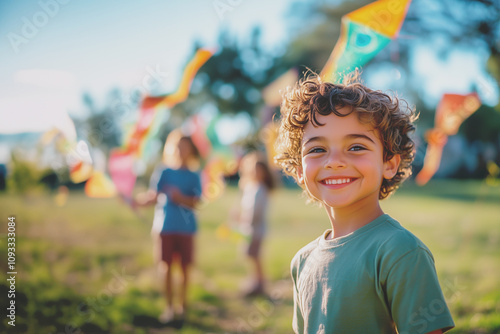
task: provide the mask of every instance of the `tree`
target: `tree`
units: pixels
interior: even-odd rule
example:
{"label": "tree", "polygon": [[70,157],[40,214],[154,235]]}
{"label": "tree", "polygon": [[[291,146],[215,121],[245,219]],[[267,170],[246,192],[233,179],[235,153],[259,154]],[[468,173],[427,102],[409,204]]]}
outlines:
{"label": "tree", "polygon": [[254,117],[259,110],[262,102],[260,90],[269,82],[274,70],[274,58],[262,49],[260,43],[260,29],[255,27],[251,34],[248,44],[238,44],[228,31],[222,31],[219,36],[220,50],[203,65],[193,83],[193,87],[189,97],[186,102],[180,104],[173,108],[174,115],[180,112],[185,115],[195,114],[204,104],[212,104],[223,114],[235,114],[239,112],[245,112]]}
{"label": "tree", "polygon": [[122,144],[123,129],[122,128],[124,122],[130,115],[130,113],[137,110],[139,102],[139,98],[137,94],[128,95],[123,93],[117,89],[113,89],[109,93],[103,107],[99,107],[90,94],[84,93],[82,98],[89,115],[86,119],[74,119],[79,138],[84,139],[93,147],[99,148],[107,155],[111,149]]}

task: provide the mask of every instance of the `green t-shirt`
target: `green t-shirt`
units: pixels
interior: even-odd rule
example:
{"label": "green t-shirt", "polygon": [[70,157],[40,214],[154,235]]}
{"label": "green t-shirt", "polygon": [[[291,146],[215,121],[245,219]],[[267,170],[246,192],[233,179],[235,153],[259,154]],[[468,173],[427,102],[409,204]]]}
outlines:
{"label": "green t-shirt", "polygon": [[326,241],[327,230],[323,235],[300,250],[292,261],[291,270],[294,287],[294,309],[293,328],[296,333],[322,334],[339,333],[397,333],[401,334],[426,333],[438,329],[449,330],[454,324],[438,281],[432,255],[427,247],[416,237],[388,215],[384,214],[365,226],[346,236]]}

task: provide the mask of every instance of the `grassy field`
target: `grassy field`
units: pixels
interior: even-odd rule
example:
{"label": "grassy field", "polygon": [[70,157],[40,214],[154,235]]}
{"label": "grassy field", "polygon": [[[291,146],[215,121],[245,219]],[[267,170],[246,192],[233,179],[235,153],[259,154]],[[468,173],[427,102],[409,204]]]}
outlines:
{"label": "grassy field", "polygon": [[[0,333],[174,333],[175,329],[162,327],[156,320],[163,306],[158,274],[153,264],[150,231],[153,210],[143,210],[144,216],[141,220],[125,205],[115,199],[107,200],[89,199],[79,192],[72,192],[65,207],[57,207],[52,195],[34,195],[23,197],[0,194],[1,242],[2,252],[0,280],[1,309],[5,312],[7,299],[6,233],[8,215],[15,215],[17,231],[16,324],[15,330],[7,324],[8,319],[2,314]],[[197,263],[189,296],[191,303],[190,314],[180,333],[291,333],[292,301],[289,263],[296,251],[329,227],[322,209],[306,204],[299,190],[279,190],[273,195],[268,239],[264,247],[265,267],[269,280],[268,290],[270,297],[250,300],[241,298],[241,291],[249,269],[241,250],[241,244],[234,240],[217,238],[217,226],[226,222],[229,209],[239,202],[237,189],[228,189],[222,198],[200,209],[200,229],[197,239]],[[421,189],[409,183],[383,204],[384,209],[426,243],[435,256],[439,279],[457,325],[451,333],[500,333],[500,187],[489,187],[478,181],[435,181]]]}

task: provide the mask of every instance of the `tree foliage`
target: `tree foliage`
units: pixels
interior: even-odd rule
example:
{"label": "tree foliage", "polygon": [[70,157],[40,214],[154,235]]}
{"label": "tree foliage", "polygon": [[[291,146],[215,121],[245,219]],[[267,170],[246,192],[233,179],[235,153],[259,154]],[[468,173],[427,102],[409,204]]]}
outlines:
{"label": "tree foliage", "polygon": [[235,114],[239,112],[245,112],[253,116],[257,114],[262,103],[260,91],[270,80],[275,70],[275,58],[262,48],[260,40],[261,36],[260,29],[255,28],[251,33],[248,43],[240,43],[227,31],[222,31],[219,36],[219,50],[200,70],[193,83],[193,87],[187,101],[173,108],[174,113],[181,111],[185,115],[193,114],[206,104],[212,104],[223,114]]}

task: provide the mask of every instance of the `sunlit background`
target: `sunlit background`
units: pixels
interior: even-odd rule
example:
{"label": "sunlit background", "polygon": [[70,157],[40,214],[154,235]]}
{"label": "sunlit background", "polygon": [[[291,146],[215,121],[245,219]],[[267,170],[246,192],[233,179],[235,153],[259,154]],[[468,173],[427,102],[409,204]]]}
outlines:
{"label": "sunlit background", "polygon": [[[3,239],[9,215],[16,215],[19,226],[18,258],[21,262],[18,286],[26,309],[18,312],[22,330],[31,333],[56,333],[68,323],[86,333],[158,333],[171,330],[148,325],[162,306],[150,252],[149,230],[153,212],[134,212],[116,196],[110,199],[88,198],[83,191],[85,182],[71,182],[70,171],[75,162],[68,158],[68,151],[46,136],[57,129],[95,169],[106,173],[110,153],[123,145],[138,118],[142,98],[168,94],[176,91],[187,64],[199,48],[213,50],[214,54],[198,71],[185,102],[159,110],[151,134],[133,168],[138,177],[134,192],[146,189],[152,171],[159,162],[166,137],[175,128],[188,129],[193,116],[199,115],[211,141],[219,144],[227,158],[237,161],[249,149],[270,150],[260,131],[280,109],[264,100],[265,87],[292,68],[301,76],[309,70],[320,73],[339,37],[341,16],[371,2],[366,0],[296,1],[290,0],[124,1],[28,0],[0,2],[0,214]],[[412,177],[387,205],[401,221],[408,220],[409,228],[427,243],[436,256],[438,272],[458,326],[455,333],[500,333],[500,267],[500,208],[500,2],[492,0],[413,0],[399,35],[362,68],[362,78],[369,87],[395,93],[420,112],[415,139],[417,144],[414,175],[422,169],[427,145],[425,133],[434,126],[436,109],[444,93],[459,94],[477,93],[482,104],[445,144],[440,166],[428,185],[418,187]],[[276,295],[271,304],[243,301],[237,297],[238,281],[245,276],[238,259],[238,240],[212,240],[219,225],[227,220],[226,208],[237,205],[236,174],[226,175],[227,189],[200,211],[200,249],[205,247],[195,279],[192,296],[196,321],[184,328],[185,333],[233,332],[290,333],[291,299],[287,278],[289,262],[295,251],[329,226],[310,227],[309,218],[324,219],[322,212],[306,206],[290,179],[283,178],[271,211],[275,226],[269,236],[267,269]],[[114,278],[113,270],[123,270],[135,278],[98,307],[91,306],[87,298],[96,298]],[[88,313],[74,311],[81,302],[96,313],[91,320]],[[257,309],[262,319],[253,320],[244,312]],[[435,230],[430,230],[432,219],[444,222]],[[46,305],[39,311],[34,302]]]}

